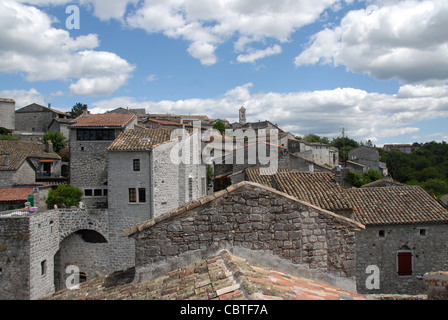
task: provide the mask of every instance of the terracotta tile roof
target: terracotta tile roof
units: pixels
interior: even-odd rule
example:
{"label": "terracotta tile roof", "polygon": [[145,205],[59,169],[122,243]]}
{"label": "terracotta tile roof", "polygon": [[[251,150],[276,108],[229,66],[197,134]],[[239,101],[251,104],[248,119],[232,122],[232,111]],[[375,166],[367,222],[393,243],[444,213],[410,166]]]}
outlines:
{"label": "terracotta tile roof", "polygon": [[0,98],[0,102],[13,103],[15,103],[15,100],[6,98]]}
{"label": "terracotta tile roof", "polygon": [[288,194],[298,199],[330,211],[351,210],[352,207],[348,198],[341,186],[334,181],[331,173],[324,172],[320,173],[298,172],[292,172],[288,170],[279,170],[279,172],[271,176],[261,176],[258,169],[246,169],[247,180],[255,182],[273,187],[280,191]]}
{"label": "terracotta tile roof", "polygon": [[279,195],[287,199],[295,201],[311,208],[317,209],[323,214],[338,220],[342,223],[346,224],[356,229],[365,229],[365,226],[354,220],[314,205],[282,192],[268,186],[249,181],[242,181],[217,192],[213,194],[204,196],[196,200],[186,203],[178,208],[172,210],[149,220],[137,224],[129,228],[123,232],[123,236],[132,236],[143,230],[151,227],[165,220],[170,219],[203,205],[220,198],[226,196],[231,193],[240,188],[262,188],[268,191]]}
{"label": "terracotta tile roof", "polygon": [[128,114],[108,113],[110,114],[88,114],[87,118],[82,116],[82,115],[75,119],[76,123],[72,124],[70,128],[98,127],[123,127],[131,123],[136,117],[136,115],[132,113]]}
{"label": "terracotta tile roof", "polygon": [[444,223],[448,222],[448,211],[435,199],[428,194],[423,188],[416,186],[403,186],[399,187],[361,188],[358,189],[354,188],[346,190],[350,198],[353,205],[355,220],[365,225],[405,224],[430,223]]}
{"label": "terracotta tile roof", "polygon": [[7,188],[3,189],[0,189],[0,202],[8,202],[25,201],[28,199],[28,195],[33,194],[33,189],[31,188]]}
{"label": "terracotta tile roof", "polygon": [[141,129],[127,130],[120,133],[118,137],[114,140],[108,148],[109,151],[140,151],[149,150],[158,145],[167,142],[171,140],[171,134],[173,131],[173,129],[161,128],[154,128],[156,129],[151,129],[139,130]]}
{"label": "terracotta tile roof", "polygon": [[128,279],[129,283],[112,286],[108,286],[108,276],[94,279],[81,284],[78,290],[64,289],[46,300],[199,300],[327,300],[367,300],[367,297],[324,283],[294,276],[271,268],[267,268],[229,254],[226,250],[217,255],[169,272],[163,275],[138,284],[130,283],[133,279]]}
{"label": "terracotta tile roof", "polygon": [[[12,141],[0,141],[0,171],[4,171],[17,170],[24,161],[28,158],[48,159],[57,160],[61,159],[59,155],[55,152],[49,153],[45,152],[45,145],[41,143],[34,142]],[[4,162],[5,154],[9,154],[9,165],[4,167]]]}
{"label": "terracotta tile roof", "polygon": [[[246,179],[249,181],[255,182],[269,187],[273,187],[272,179],[272,175],[261,175],[259,169],[246,169],[245,171]],[[280,168],[276,170],[278,171],[272,170],[272,174],[285,172],[289,172],[289,170],[287,169]]]}

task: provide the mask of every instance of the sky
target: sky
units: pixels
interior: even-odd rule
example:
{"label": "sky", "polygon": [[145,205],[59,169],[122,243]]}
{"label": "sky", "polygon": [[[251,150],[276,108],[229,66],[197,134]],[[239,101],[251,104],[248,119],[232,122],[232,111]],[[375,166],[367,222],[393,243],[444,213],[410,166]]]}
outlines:
{"label": "sky", "polygon": [[145,108],[148,113],[197,114],[238,122],[238,111],[242,105],[247,109],[247,119],[252,122],[268,120],[295,135],[317,134],[331,139],[341,136],[343,128],[346,136],[359,142],[371,141],[375,144],[448,141],[448,0],[139,0],[0,0],[0,97],[15,99],[17,110],[32,103],[51,106],[57,110],[68,111],[77,103],[87,104],[91,113],[100,113],[117,108]]}

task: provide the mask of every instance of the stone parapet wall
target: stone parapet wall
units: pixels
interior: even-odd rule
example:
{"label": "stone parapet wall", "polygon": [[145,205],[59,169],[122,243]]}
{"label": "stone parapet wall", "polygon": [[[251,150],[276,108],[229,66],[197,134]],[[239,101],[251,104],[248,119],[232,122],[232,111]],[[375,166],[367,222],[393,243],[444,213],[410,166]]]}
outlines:
{"label": "stone parapet wall", "polygon": [[212,195],[189,203],[179,209],[133,227],[125,233],[136,239],[136,270],[151,269],[151,266],[165,264],[172,266],[169,261],[181,258],[188,262],[187,255],[206,255],[214,253],[221,248],[240,248],[247,251],[254,251],[279,258],[286,262],[292,263],[299,267],[344,278],[355,279],[355,231],[363,227],[352,220],[318,208],[270,188],[247,182],[243,182]]}
{"label": "stone parapet wall", "polygon": [[448,271],[440,271],[438,272],[434,272],[426,273],[423,277],[424,281],[428,287],[428,300],[448,300]]}

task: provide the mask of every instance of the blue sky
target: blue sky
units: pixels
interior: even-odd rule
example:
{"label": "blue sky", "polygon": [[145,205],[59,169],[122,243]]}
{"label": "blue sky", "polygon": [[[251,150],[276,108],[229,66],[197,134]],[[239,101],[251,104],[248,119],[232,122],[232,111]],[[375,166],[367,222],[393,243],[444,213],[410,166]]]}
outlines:
{"label": "blue sky", "polygon": [[[297,135],[313,133],[331,138],[340,136],[343,127],[349,137],[359,141],[372,140],[376,145],[448,140],[448,32],[448,2],[443,0],[377,0],[373,1],[347,0],[171,0],[78,0],[3,0],[0,5],[0,97],[15,99],[17,109],[35,102],[68,112],[77,101],[88,105],[91,113],[99,113],[119,107],[144,108],[150,113],[205,114],[212,118],[223,118],[237,122],[238,110],[243,104],[246,108],[249,121],[268,120]],[[65,13],[70,4],[79,8],[80,29],[68,29],[66,22],[73,12]]]}

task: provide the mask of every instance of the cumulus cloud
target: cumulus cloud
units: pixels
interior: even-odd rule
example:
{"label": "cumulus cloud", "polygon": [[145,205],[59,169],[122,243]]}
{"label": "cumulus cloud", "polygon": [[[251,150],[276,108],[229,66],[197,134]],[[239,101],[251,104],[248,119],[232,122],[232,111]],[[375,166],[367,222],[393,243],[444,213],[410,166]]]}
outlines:
{"label": "cumulus cloud", "polygon": [[[201,114],[205,114],[213,118],[225,118],[232,122],[238,121],[238,109],[242,106],[246,107],[248,121],[254,122],[268,120],[278,125],[284,130],[299,135],[313,133],[332,138],[340,135],[343,127],[350,138],[365,141],[369,139],[375,142],[382,139],[419,133],[420,129],[415,123],[425,120],[448,117],[448,96],[434,96],[422,94],[417,96],[406,96],[402,94],[391,95],[350,88],[339,88],[332,90],[280,93],[275,92],[261,93],[252,93],[253,83],[248,83],[229,90],[222,95],[213,99],[194,99],[171,101],[138,101],[130,97],[125,97],[103,100],[93,103],[94,107],[91,111],[95,113],[101,113],[118,107],[145,108],[148,113]],[[448,90],[448,85],[443,85],[437,88],[433,86],[431,90]],[[421,93],[426,89],[419,85],[414,88]],[[406,91],[413,91],[409,85],[400,89]]]}
{"label": "cumulus cloud", "polygon": [[[239,63],[251,62],[281,52],[280,44],[286,42],[296,30],[317,20],[325,10],[342,1],[339,0],[304,0],[300,1],[280,0],[276,1],[266,0],[249,0],[245,1],[235,0],[170,0],[164,1],[146,0],[135,11],[126,17],[126,22],[130,27],[142,29],[150,33],[162,33],[169,37],[176,38],[181,38],[191,43],[188,49],[190,55],[200,60],[203,65],[214,65],[218,60],[216,53],[218,46],[236,36],[235,49],[240,53],[237,59]],[[278,42],[264,49],[255,49],[249,45],[256,43],[262,44],[266,38]]]}
{"label": "cumulus cloud", "polygon": [[16,109],[19,109],[28,105],[35,103],[42,105],[45,105],[45,97],[35,89],[34,88],[27,90],[0,90],[0,97],[7,98],[15,100],[16,104]]}
{"label": "cumulus cloud", "polygon": [[446,31],[448,27],[448,2],[443,0],[429,0],[425,1],[409,0],[401,1],[378,1],[377,5],[373,5],[364,10],[350,11],[341,21],[340,25],[332,29],[324,29],[313,36],[307,48],[295,58],[295,66],[311,65],[319,63],[345,67],[352,72],[370,75],[377,79],[397,79],[404,83],[415,83],[427,81],[448,79],[448,37]]}
{"label": "cumulus cloud", "polygon": [[37,81],[58,80],[74,82],[70,87],[70,94],[75,95],[108,95],[125,84],[135,68],[125,60],[113,53],[93,50],[99,46],[99,40],[96,34],[90,34],[72,38],[68,31],[52,27],[55,19],[35,7],[26,5],[12,0],[4,0],[0,4],[0,72],[8,73],[23,73],[28,81]]}

